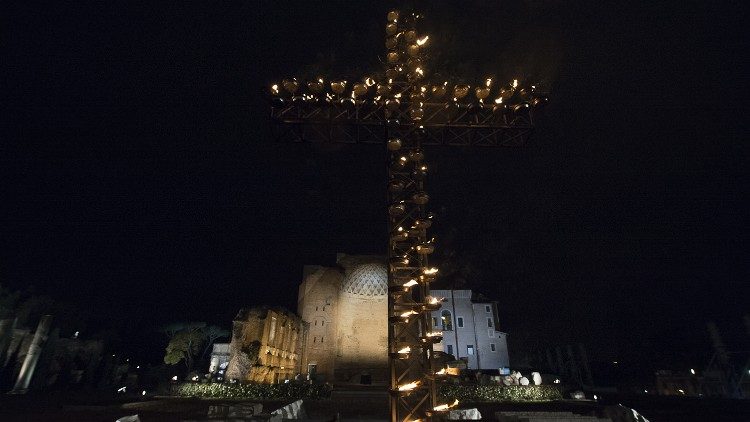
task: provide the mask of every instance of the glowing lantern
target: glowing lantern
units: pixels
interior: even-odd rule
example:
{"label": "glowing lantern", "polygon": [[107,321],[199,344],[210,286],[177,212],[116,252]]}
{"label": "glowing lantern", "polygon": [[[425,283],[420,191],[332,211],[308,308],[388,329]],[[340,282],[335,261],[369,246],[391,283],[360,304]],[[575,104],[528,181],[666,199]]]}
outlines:
{"label": "glowing lantern", "polygon": [[409,152],[409,158],[414,161],[418,162],[424,159],[424,154],[423,150],[419,149],[414,149]]}
{"label": "glowing lantern", "polygon": [[424,255],[431,254],[434,252],[434,247],[435,246],[430,243],[424,243],[416,246],[417,253]]}
{"label": "glowing lantern", "polygon": [[392,10],[388,12],[387,16],[387,20],[390,22],[395,22],[398,20],[400,13],[398,10]]}
{"label": "glowing lantern", "polygon": [[463,98],[468,94],[470,87],[469,85],[459,84],[454,87],[453,96],[458,99],[462,99]]}
{"label": "glowing lantern", "polygon": [[528,103],[521,103],[513,105],[512,110],[514,113],[518,113],[522,111],[526,108],[530,106],[529,105]]}
{"label": "glowing lantern", "polygon": [[402,146],[402,141],[398,138],[390,138],[387,143],[387,149],[391,151],[395,151],[399,150]]}
{"label": "glowing lantern", "polygon": [[359,97],[366,95],[368,90],[368,86],[366,84],[362,83],[358,83],[353,86],[353,91],[352,91],[354,96]]}
{"label": "glowing lantern", "polygon": [[445,95],[447,91],[446,86],[447,88],[447,82],[446,82],[442,85],[436,85],[432,87],[432,96],[436,98],[437,99],[441,98]]}
{"label": "glowing lantern", "polygon": [[422,66],[422,61],[418,58],[409,58],[407,62],[407,68],[411,71],[413,71]]}
{"label": "glowing lantern", "polygon": [[426,229],[430,227],[432,223],[432,221],[428,219],[417,219],[419,220],[415,220],[414,224],[415,228],[422,229]]}
{"label": "glowing lantern", "polygon": [[378,84],[376,88],[376,91],[377,95],[381,95],[382,96],[387,95],[390,91],[390,86],[388,85],[382,84]]}
{"label": "glowing lantern", "polygon": [[416,43],[417,39],[417,35],[416,31],[412,30],[409,30],[404,33],[405,40],[409,43]]}
{"label": "glowing lantern", "polygon": [[386,106],[391,112],[396,111],[399,107],[401,102],[397,99],[390,99],[386,101]]}
{"label": "glowing lantern", "polygon": [[323,90],[323,80],[322,78],[315,81],[311,81],[307,82],[307,86],[310,91],[316,94],[320,94]]}
{"label": "glowing lantern", "polygon": [[389,34],[387,35],[392,36],[398,33],[398,25],[395,23],[390,23],[386,25],[386,34]]}
{"label": "glowing lantern", "polygon": [[393,180],[389,182],[388,187],[389,191],[394,192],[398,192],[403,190],[405,186],[403,182],[399,180]]}
{"label": "glowing lantern", "polygon": [[387,49],[390,50],[396,49],[398,44],[398,40],[397,36],[390,36],[386,38],[386,42],[385,44]]}
{"label": "glowing lantern", "polygon": [[422,205],[426,204],[429,200],[429,195],[425,192],[421,191],[416,193],[412,196],[412,200],[415,204]]}
{"label": "glowing lantern", "polygon": [[282,85],[286,91],[287,91],[291,94],[293,94],[297,91],[299,87],[299,83],[294,79],[285,79],[282,81]]}
{"label": "glowing lantern", "polygon": [[387,55],[387,59],[388,63],[393,64],[398,63],[399,59],[400,58],[398,53],[394,51],[390,51]]}
{"label": "glowing lantern", "polygon": [[343,80],[337,80],[339,81],[335,81],[331,82],[331,88],[333,92],[339,95],[343,94],[346,88],[347,81]]}
{"label": "glowing lantern", "polygon": [[420,47],[416,44],[409,44],[407,48],[407,52],[411,57],[415,57],[419,55],[420,51]]}
{"label": "glowing lantern", "polygon": [[499,97],[505,100],[509,99],[513,94],[513,90],[511,89],[505,88],[501,88],[499,91]]}
{"label": "glowing lantern", "polygon": [[399,74],[399,72],[397,68],[390,68],[386,70],[386,76],[389,80],[389,82],[391,82],[390,80],[397,78]]}
{"label": "glowing lantern", "polygon": [[413,108],[409,110],[409,112],[410,118],[413,120],[418,121],[422,119],[424,115],[424,110],[421,108]]}
{"label": "glowing lantern", "polygon": [[389,209],[389,214],[392,216],[398,216],[403,215],[406,210],[405,205],[400,203],[399,204],[395,204],[390,206]]}

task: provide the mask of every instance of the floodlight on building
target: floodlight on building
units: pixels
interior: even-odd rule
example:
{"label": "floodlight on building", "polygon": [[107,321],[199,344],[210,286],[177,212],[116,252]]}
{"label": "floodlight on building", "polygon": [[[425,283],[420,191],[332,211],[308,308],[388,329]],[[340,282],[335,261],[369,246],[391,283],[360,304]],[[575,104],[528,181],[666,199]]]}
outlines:
{"label": "floodlight on building", "polygon": [[694,375],[696,374],[696,371],[692,368],[691,367],[690,372],[693,376]]}
{"label": "floodlight on building", "polygon": [[278,84],[273,84],[271,87],[271,93],[274,95],[280,95],[279,88]]}

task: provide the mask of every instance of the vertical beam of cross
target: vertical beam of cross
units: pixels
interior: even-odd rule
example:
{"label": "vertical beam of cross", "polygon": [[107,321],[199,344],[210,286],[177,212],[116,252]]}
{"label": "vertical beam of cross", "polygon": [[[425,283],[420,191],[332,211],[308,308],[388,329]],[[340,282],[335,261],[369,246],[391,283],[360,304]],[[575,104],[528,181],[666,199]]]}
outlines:
{"label": "vertical beam of cross", "polygon": [[[410,421],[430,418],[432,409],[437,406],[433,344],[442,340],[442,334],[432,333],[431,312],[440,308],[440,302],[430,296],[430,283],[436,271],[428,266],[428,255],[433,252],[434,246],[427,236],[427,230],[432,221],[426,209],[429,200],[424,181],[427,172],[422,145],[427,132],[419,126],[424,116],[425,90],[419,84],[425,74],[422,51],[429,37],[416,33],[416,14],[405,15],[392,10],[387,17],[386,34],[387,60],[389,67],[386,71],[387,84],[391,87],[387,94],[385,115],[388,139],[386,143],[390,158],[388,167],[389,231],[388,266],[389,294],[388,303],[389,321],[390,411],[391,421]],[[401,99],[407,97],[409,104],[405,113],[397,114]]]}

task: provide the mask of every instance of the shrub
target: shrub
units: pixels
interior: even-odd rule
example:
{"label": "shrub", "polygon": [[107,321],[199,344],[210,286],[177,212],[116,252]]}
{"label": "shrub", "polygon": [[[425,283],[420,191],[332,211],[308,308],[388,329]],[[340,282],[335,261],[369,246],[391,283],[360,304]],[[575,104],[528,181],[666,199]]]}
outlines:
{"label": "shrub", "polygon": [[212,383],[208,384],[192,383],[183,383],[175,386],[175,396],[191,396],[211,398],[243,398],[263,400],[295,400],[304,398],[311,399],[317,399],[329,397],[331,392],[331,386],[319,384],[300,384],[296,383],[274,384],[244,384]]}
{"label": "shrub", "polygon": [[450,400],[458,399],[459,401],[478,402],[526,402],[560,400],[563,398],[559,389],[551,385],[527,386],[502,386],[480,385],[444,385],[440,387],[438,394],[445,399]]}

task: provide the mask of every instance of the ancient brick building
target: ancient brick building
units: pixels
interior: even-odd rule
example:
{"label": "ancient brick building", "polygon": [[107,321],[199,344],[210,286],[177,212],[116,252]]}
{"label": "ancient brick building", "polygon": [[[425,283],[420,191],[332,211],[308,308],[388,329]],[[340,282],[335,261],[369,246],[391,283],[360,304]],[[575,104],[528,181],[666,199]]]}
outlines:
{"label": "ancient brick building", "polygon": [[235,318],[233,325],[229,362],[226,372],[226,379],[264,383],[274,383],[293,379],[295,375],[301,372],[301,357],[306,329],[303,320],[291,312],[279,308],[257,307],[258,308],[242,309]]}
{"label": "ancient brick building", "polygon": [[337,254],[337,267],[305,266],[298,299],[298,312],[309,325],[309,330],[302,365],[303,373],[312,374],[319,380],[358,382],[385,382],[388,373],[387,350],[387,273],[382,256],[356,256]]}

